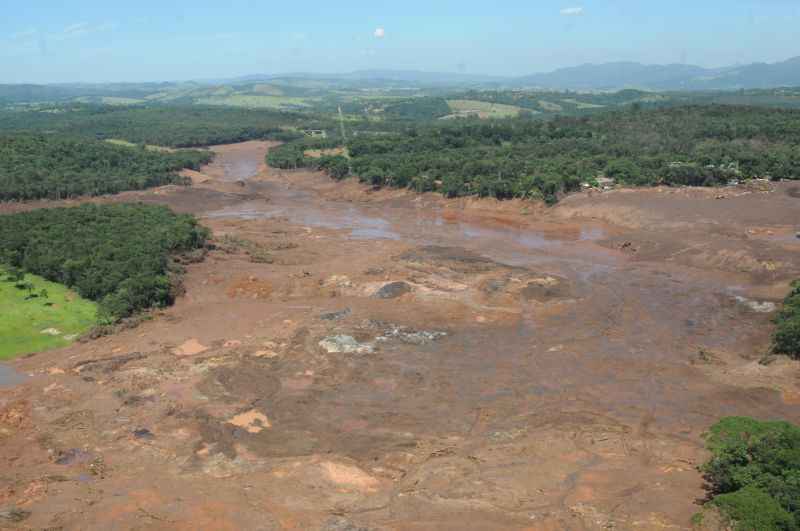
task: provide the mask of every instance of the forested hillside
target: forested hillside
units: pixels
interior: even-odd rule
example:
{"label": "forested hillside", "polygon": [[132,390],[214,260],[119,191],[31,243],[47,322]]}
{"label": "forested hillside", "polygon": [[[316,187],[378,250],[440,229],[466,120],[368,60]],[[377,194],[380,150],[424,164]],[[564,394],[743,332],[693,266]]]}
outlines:
{"label": "forested hillside", "polygon": [[99,302],[103,318],[108,322],[127,316],[141,309],[171,304],[178,282],[177,269],[171,266],[171,255],[202,247],[207,236],[207,230],[199,226],[192,216],[175,214],[166,207],[138,204],[115,204],[103,205],[85,204],[74,208],[40,209],[18,214],[0,216],[0,264],[32,273],[73,288],[83,297]]}
{"label": "forested hillside", "polygon": [[0,131],[57,133],[96,139],[123,139],[134,143],[173,147],[194,147],[259,139],[289,140],[299,136],[292,128],[320,128],[328,122],[313,117],[280,111],[198,106],[181,106],[125,107],[82,105],[66,105],[33,109],[0,111]]}
{"label": "forested hillside", "polygon": [[0,134],[0,201],[11,200],[28,200],[41,198],[58,199],[82,195],[98,195],[184,182],[177,172],[184,168],[198,169],[200,165],[209,162],[213,155],[209,151],[185,150],[172,152],[148,150],[143,147],[114,145],[107,142],[55,135],[9,134]]}
{"label": "forested hillside", "polygon": [[645,110],[634,107],[623,111],[609,112],[583,118],[559,118],[549,121],[525,119],[488,121],[458,120],[452,124],[409,127],[403,133],[355,137],[348,143],[351,171],[363,181],[378,186],[411,187],[419,191],[439,190],[450,196],[475,195],[502,198],[541,198],[554,203],[560,193],[576,189],[580,184],[604,176],[629,185],[669,184],[702,186],[724,184],[730,180],[760,177],[775,179],[795,179],[800,177],[800,111],[728,106],[692,106]]}

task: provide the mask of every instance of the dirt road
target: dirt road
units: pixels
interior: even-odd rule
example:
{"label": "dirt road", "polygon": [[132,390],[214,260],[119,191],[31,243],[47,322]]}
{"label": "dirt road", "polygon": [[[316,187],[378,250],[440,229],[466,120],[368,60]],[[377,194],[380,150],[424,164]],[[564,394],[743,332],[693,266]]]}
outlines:
{"label": "dirt road", "polygon": [[768,346],[771,314],[793,278],[800,277],[800,246],[793,236],[800,217],[800,200],[787,183],[759,190],[644,190],[575,195],[550,210],[519,202],[451,200],[399,191],[368,191],[356,183],[337,184],[316,173],[267,170],[262,162],[269,143],[217,147],[217,161],[193,177],[196,186],[123,194],[113,199],[159,202],[198,215],[217,235],[217,246],[202,263],[187,265],[186,294],[152,320],[119,334],[18,360],[14,368],[30,377],[21,384],[0,389],[0,508],[16,507],[0,524],[27,529],[536,529],[686,529],[705,490],[696,466],[704,460],[702,433],[722,415],[744,415],[800,421],[800,366],[785,359],[759,364]]}

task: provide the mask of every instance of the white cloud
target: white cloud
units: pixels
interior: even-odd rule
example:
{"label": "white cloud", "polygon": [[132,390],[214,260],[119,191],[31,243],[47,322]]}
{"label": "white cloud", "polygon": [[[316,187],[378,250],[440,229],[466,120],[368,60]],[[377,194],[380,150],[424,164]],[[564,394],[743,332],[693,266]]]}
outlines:
{"label": "white cloud", "polygon": [[385,30],[383,27],[379,27],[375,29],[374,33],[374,37],[380,39],[384,38],[385,36]]}
{"label": "white cloud", "polygon": [[81,22],[70,25],[66,27],[60,32],[51,36],[53,40],[61,41],[81,37],[93,33],[113,31],[118,27],[118,23],[111,21],[107,21],[99,24],[92,24],[88,22]]}
{"label": "white cloud", "polygon": [[89,22],[79,22],[81,23],[76,23],[69,26],[64,29],[62,33],[65,35],[79,35],[84,33],[88,30],[89,26]]}
{"label": "white cloud", "polygon": [[584,7],[568,7],[570,8],[565,8],[560,11],[561,16],[578,16],[584,14]]}

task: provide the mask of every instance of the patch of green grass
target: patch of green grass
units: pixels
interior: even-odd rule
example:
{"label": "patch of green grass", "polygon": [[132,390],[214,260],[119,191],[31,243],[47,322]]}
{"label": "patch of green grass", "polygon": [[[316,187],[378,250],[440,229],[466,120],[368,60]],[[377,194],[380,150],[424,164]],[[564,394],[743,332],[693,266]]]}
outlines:
{"label": "patch of green grass", "polygon": [[579,109],[593,109],[606,107],[604,105],[596,104],[585,102],[580,101],[576,99],[563,99],[561,102],[575,105]]}
{"label": "patch of green grass", "polygon": [[540,107],[546,111],[551,112],[562,112],[563,108],[561,105],[551,102],[544,100],[539,100]]}
{"label": "patch of green grass", "polygon": [[447,100],[448,104],[453,111],[457,113],[476,113],[483,118],[504,118],[517,116],[522,108],[517,106],[488,102],[473,100]]}
{"label": "patch of green grass", "polygon": [[[97,304],[84,299],[61,284],[50,282],[38,276],[26,274],[21,282],[10,281],[5,270],[0,269],[0,359],[9,359],[19,355],[47,350],[66,346],[97,323]],[[20,289],[15,285],[29,283],[31,289]],[[46,289],[46,297],[41,293]],[[52,333],[42,333],[45,329]],[[30,297],[31,293],[38,296]]]}
{"label": "patch of green grass", "polygon": [[[110,144],[122,146],[126,147],[137,148],[138,145],[129,141],[120,139],[107,139],[104,141]],[[152,145],[146,145],[145,147],[147,150],[159,152],[174,152],[175,149],[167,147]]]}
{"label": "patch of green grass", "polygon": [[309,98],[266,95],[257,95],[233,94],[228,96],[199,98],[197,104],[222,105],[252,108],[284,108],[294,106],[307,106],[309,102]]}

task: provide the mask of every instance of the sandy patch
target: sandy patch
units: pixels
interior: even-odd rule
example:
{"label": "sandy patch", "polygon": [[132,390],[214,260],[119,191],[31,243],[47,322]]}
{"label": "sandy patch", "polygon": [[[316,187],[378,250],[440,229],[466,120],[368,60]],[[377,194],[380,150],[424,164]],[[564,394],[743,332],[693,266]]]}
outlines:
{"label": "sandy patch", "polygon": [[208,346],[202,345],[197,339],[193,338],[188,340],[173,350],[173,353],[178,356],[191,356],[199,354],[208,350]]}
{"label": "sandy patch", "polygon": [[345,465],[328,461],[320,464],[328,480],[338,485],[350,487],[363,491],[373,491],[379,486],[379,481],[355,466]]}
{"label": "sandy patch", "polygon": [[253,434],[260,433],[263,429],[272,427],[272,426],[267,416],[257,410],[253,409],[243,413],[236,415],[228,421],[228,423],[244,429],[248,432]]}

